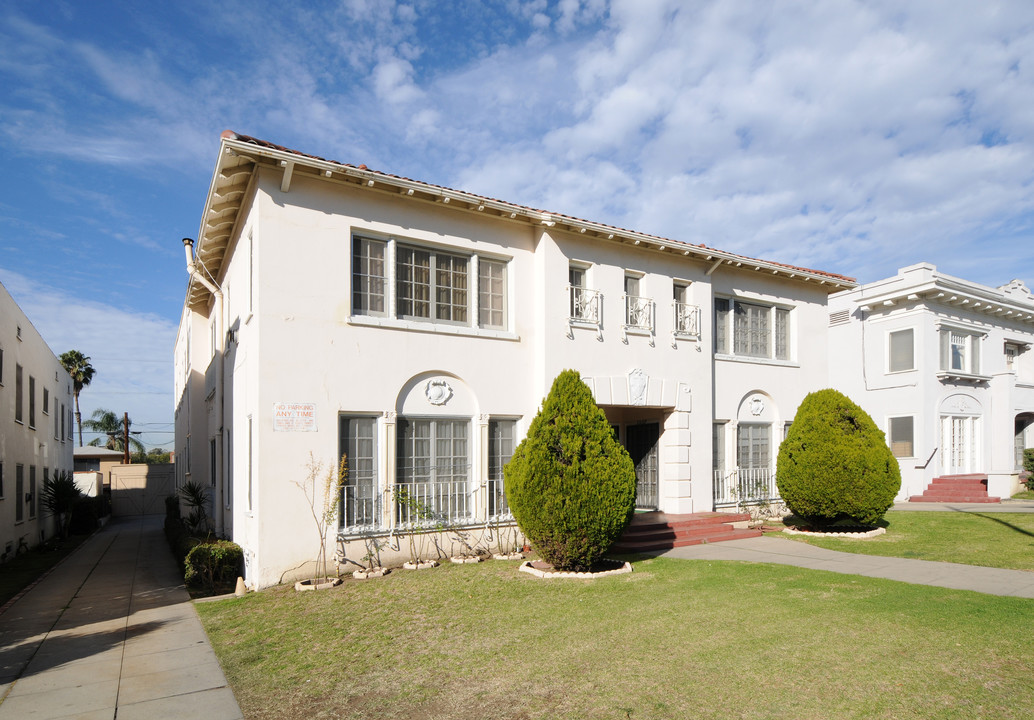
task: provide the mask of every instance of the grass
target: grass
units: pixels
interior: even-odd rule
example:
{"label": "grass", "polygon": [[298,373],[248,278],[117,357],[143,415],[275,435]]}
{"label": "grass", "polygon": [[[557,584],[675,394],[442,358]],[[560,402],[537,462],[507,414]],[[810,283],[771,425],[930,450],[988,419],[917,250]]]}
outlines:
{"label": "grass", "polygon": [[90,536],[88,535],[74,535],[64,540],[51,540],[44,545],[19,555],[0,566],[0,606],[1,606],[69,554]]}
{"label": "grass", "polygon": [[1000,568],[1034,571],[1034,514],[1019,513],[890,511],[886,515],[887,533],[870,539],[860,540],[781,535],[786,538],[833,550],[870,555],[899,557],[977,565]]}
{"label": "grass", "polygon": [[1013,495],[1011,499],[1028,500],[1034,500],[1034,490],[1023,490]]}
{"label": "grass", "polygon": [[832,718],[1027,718],[1034,715],[1034,676],[1028,645],[1034,602],[774,565],[655,559],[639,559],[634,574],[589,581],[538,580],[516,572],[516,562],[495,561],[416,572],[397,571],[379,580],[353,581],[326,592],[296,593],[286,587],[196,606],[242,709],[248,718],[419,718],[460,719],[607,718],[640,720],[680,717],[814,720]]}

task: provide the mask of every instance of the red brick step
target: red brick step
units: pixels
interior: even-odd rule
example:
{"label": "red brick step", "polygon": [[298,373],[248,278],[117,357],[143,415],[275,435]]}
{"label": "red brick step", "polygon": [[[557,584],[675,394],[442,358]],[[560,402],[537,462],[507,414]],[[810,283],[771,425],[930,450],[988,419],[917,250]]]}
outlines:
{"label": "red brick step", "polygon": [[636,513],[622,536],[611,549],[615,552],[628,553],[663,550],[690,545],[762,536],[760,530],[736,528],[733,523],[743,523],[751,518],[748,513],[715,513],[669,514],[657,512]]}
{"label": "red brick step", "polygon": [[982,474],[964,474],[935,477],[921,495],[910,496],[909,502],[979,503],[1000,503],[1000,498],[987,495],[987,476]]}

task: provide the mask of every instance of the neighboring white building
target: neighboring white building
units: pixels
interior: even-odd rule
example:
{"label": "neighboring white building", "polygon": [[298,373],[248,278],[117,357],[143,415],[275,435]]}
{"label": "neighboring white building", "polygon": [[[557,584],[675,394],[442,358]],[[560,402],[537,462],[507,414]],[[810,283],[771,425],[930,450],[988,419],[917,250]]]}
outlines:
{"label": "neighboring white building", "polygon": [[194,255],[188,246],[189,280],[175,351],[177,481],[198,481],[211,488],[215,527],[245,548],[248,585],[272,585],[313,559],[317,546],[309,506],[294,482],[303,479],[310,454],[328,464],[347,452],[350,472],[338,536],[352,561],[363,556],[361,533],[388,537],[418,518],[395,502],[394,486],[401,484],[439,515],[470,528],[506,515],[501,469],[524,434],[554,378],[564,368],[578,369],[637,464],[640,506],[681,514],[736,503],[735,485],[745,477],[756,486],[770,483],[779,441],[804,394],[827,385],[827,294],[856,286],[851,278],[769,262],[563,216],[321,159],[228,132],[223,136]]}
{"label": "neighboring white building", "polygon": [[53,535],[56,524],[38,501],[45,480],[60,471],[73,472],[72,394],[70,377],[38,332],[4,287],[0,284],[0,558],[11,559],[20,549],[31,548]]}
{"label": "neighboring white building", "polygon": [[884,432],[901,465],[902,485],[898,500],[921,494],[937,475],[986,474],[990,496],[1007,497],[1019,490],[1022,448],[1034,446],[1034,308],[1034,297],[1020,280],[995,289],[939,273],[932,264],[919,264],[901,269],[896,276],[832,295],[829,304],[830,383],[864,407]]}

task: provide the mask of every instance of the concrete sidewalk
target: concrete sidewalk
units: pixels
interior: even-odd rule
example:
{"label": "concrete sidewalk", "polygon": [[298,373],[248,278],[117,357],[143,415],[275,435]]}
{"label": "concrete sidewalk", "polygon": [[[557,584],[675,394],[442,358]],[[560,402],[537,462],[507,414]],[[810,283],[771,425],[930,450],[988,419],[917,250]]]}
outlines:
{"label": "concrete sidewalk", "polygon": [[0,616],[0,720],[75,718],[132,720],[139,718],[230,720],[243,717],[181,580],[163,534],[163,516],[114,519]]}
{"label": "concrete sidewalk", "polygon": [[1007,570],[951,563],[845,553],[816,547],[802,542],[767,536],[677,548],[657,554],[667,557],[704,560],[730,560],[781,564],[840,573],[884,578],[908,583],[967,590],[996,595],[1034,598],[1034,572]]}

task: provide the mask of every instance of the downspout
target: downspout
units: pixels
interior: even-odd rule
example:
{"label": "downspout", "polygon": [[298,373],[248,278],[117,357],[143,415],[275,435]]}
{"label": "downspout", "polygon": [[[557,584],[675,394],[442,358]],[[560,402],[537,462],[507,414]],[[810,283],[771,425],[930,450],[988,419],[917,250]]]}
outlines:
{"label": "downspout", "polygon": [[[223,387],[224,379],[224,351],[225,337],[223,317],[223,294],[214,282],[205,277],[194,258],[193,247],[193,239],[183,238],[188,275],[192,279],[196,280],[212,293],[215,299],[213,311],[216,316],[216,331],[217,345],[216,350],[217,364],[215,393],[219,403],[219,426],[217,430],[219,440],[217,446],[223,453],[224,403]],[[222,536],[224,527],[224,505],[222,497],[222,483],[214,482],[213,515],[215,519],[215,533]],[[221,460],[215,467],[222,468]],[[210,483],[217,479],[210,477]]]}

